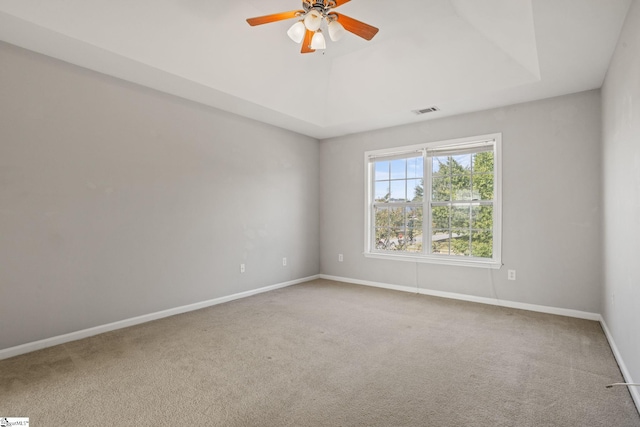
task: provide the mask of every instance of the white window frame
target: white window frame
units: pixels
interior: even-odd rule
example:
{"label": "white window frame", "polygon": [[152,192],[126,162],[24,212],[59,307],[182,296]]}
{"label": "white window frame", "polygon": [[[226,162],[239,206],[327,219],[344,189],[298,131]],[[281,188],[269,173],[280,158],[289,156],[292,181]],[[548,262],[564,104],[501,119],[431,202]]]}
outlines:
{"label": "white window frame", "polygon": [[[365,241],[364,256],[370,258],[450,265],[498,269],[502,266],[501,255],[502,233],[502,133],[491,134],[384,149],[368,151],[364,153],[365,169]],[[450,145],[452,149],[467,145],[482,143],[493,143],[494,161],[493,239],[493,258],[464,257],[454,255],[432,254],[428,253],[431,247],[431,224],[430,193],[431,163],[427,154],[428,150],[441,149]],[[422,157],[424,161],[424,195],[422,203],[423,209],[423,237],[424,241],[422,253],[384,251],[375,249],[375,230],[373,217],[375,192],[373,159],[409,156],[417,151],[423,151]],[[397,208],[405,205],[398,204]]]}

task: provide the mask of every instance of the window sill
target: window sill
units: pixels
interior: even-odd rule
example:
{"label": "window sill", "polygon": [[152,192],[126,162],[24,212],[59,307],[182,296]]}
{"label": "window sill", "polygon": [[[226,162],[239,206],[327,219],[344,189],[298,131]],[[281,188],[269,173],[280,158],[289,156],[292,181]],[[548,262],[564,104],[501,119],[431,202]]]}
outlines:
{"label": "window sill", "polygon": [[501,262],[494,260],[483,260],[466,258],[464,259],[450,257],[438,256],[413,255],[407,254],[393,254],[374,252],[364,252],[363,255],[367,258],[402,261],[408,262],[447,265],[469,267],[496,269],[500,269],[502,265]]}

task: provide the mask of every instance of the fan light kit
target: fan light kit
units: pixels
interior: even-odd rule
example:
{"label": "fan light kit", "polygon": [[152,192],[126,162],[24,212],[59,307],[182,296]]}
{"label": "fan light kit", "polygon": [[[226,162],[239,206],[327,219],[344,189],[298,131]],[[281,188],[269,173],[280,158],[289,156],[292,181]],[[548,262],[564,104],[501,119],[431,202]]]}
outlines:
{"label": "fan light kit", "polygon": [[325,22],[330,39],[335,42],[341,39],[347,31],[370,41],[379,32],[379,29],[342,14],[335,13],[331,10],[348,2],[351,0],[302,0],[303,9],[246,19],[248,23],[253,26],[295,18],[300,19],[290,27],[286,34],[295,42],[302,44],[301,53],[308,53],[326,49],[326,41],[321,28]]}

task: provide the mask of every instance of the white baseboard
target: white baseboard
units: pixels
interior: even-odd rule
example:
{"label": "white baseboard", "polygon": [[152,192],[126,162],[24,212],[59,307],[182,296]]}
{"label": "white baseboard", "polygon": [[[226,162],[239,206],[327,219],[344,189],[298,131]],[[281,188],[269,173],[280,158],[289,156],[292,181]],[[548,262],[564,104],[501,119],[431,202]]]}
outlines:
{"label": "white baseboard", "polygon": [[[637,383],[633,379],[621,355],[610,331],[603,317],[601,315],[600,320],[601,325],[617,362],[624,378],[625,382],[630,383]],[[640,387],[628,387],[630,393],[632,397],[639,412],[640,412]]]}
{"label": "white baseboard", "polygon": [[320,278],[323,279],[355,284],[376,287],[439,297],[466,301],[498,306],[518,309],[558,315],[589,320],[600,321],[601,317],[600,314],[569,309],[537,305],[477,296],[425,289],[406,286],[401,286],[369,281],[332,276],[320,274]]}
{"label": "white baseboard", "polygon": [[320,275],[316,275],[308,277],[294,280],[239,293],[161,311],[140,316],[82,330],[0,350],[0,360],[5,359],[27,353],[49,347],[85,338],[107,332],[167,317],[204,308],[274,290],[306,282],[312,280],[318,279]]}

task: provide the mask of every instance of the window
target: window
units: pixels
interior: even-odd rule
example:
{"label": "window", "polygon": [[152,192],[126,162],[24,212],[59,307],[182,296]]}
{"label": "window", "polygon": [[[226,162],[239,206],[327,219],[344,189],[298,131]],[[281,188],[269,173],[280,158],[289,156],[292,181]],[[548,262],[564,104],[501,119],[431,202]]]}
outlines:
{"label": "window", "polygon": [[365,256],[450,264],[499,268],[501,264],[500,250],[501,236],[501,179],[500,172],[501,134],[496,134],[385,150],[378,150],[365,153],[367,175],[366,182],[367,199]]}

